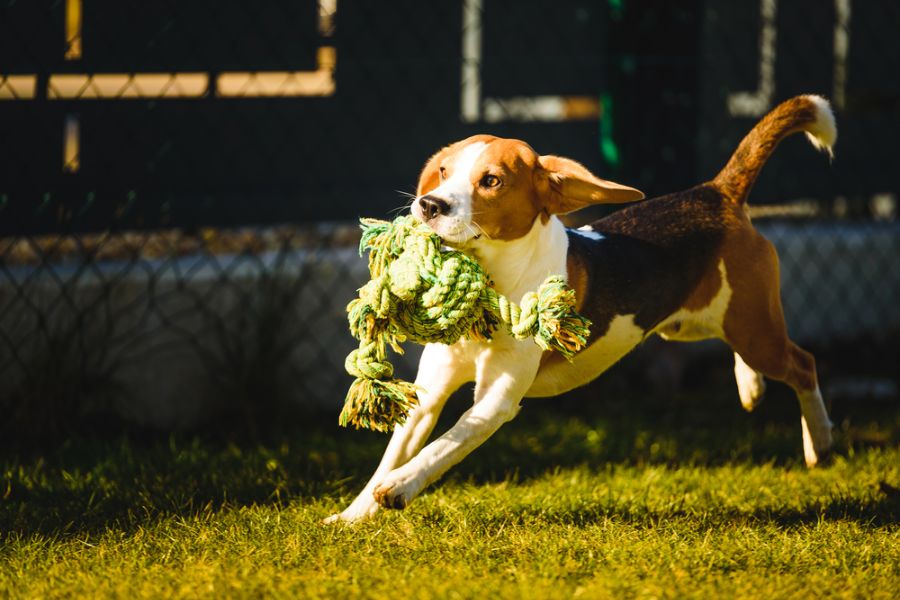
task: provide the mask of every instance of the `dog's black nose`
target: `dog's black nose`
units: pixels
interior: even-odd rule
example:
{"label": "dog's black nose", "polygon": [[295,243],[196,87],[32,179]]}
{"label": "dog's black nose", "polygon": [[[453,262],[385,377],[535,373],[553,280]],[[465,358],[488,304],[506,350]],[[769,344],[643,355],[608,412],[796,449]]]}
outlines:
{"label": "dog's black nose", "polygon": [[444,200],[430,196],[424,196],[419,199],[420,207],[426,220],[431,220],[440,215],[448,213],[450,209],[450,205]]}

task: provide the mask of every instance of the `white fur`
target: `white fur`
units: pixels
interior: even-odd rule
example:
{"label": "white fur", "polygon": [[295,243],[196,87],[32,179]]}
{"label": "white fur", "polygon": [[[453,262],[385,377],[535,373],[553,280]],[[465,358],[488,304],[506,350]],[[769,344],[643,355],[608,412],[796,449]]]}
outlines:
{"label": "white fur", "polygon": [[530,397],[547,397],[557,395],[581,386],[594,379],[629,352],[645,338],[647,332],[635,324],[633,315],[616,315],[610,323],[608,330],[585,349],[576,355],[571,362],[561,361],[543,367],[526,395]]}
{"label": "white fur", "polygon": [[734,353],[734,372],[741,403],[745,410],[749,412],[753,410],[759,404],[766,389],[765,380],[762,374],[752,368],[743,360],[739,354]]}
{"label": "white fur", "polygon": [[832,424],[829,418],[818,385],[813,391],[797,394],[801,409],[801,422],[805,462],[808,466],[813,467],[823,460],[828,454],[832,445]]}
{"label": "white fur", "polygon": [[696,341],[713,338],[724,338],[724,323],[725,315],[733,293],[727,278],[727,272],[724,260],[720,260],[718,267],[720,273],[721,283],[719,289],[709,305],[698,310],[680,309],[657,326],[654,331],[666,340],[683,341]]}
{"label": "white fur", "polygon": [[802,97],[811,102],[815,105],[817,120],[807,128],[806,135],[814,147],[826,153],[833,158],[833,147],[837,138],[837,131],[835,118],[828,101],[823,97],[816,95],[806,95]]}
{"label": "white fur", "polygon": [[[453,244],[464,244],[480,233],[473,224],[473,195],[472,170],[476,162],[488,145],[483,142],[474,142],[461,149],[449,177],[441,182],[438,187],[430,191],[428,195],[443,199],[450,205],[450,212],[433,220],[431,226],[442,239]],[[413,212],[419,211],[418,198],[413,203]]]}
{"label": "white fur", "polygon": [[481,263],[493,281],[494,287],[501,293],[517,302],[528,291],[534,291],[550,275],[566,276],[566,260],[568,249],[568,239],[565,228],[556,216],[552,216],[545,225],[540,218],[536,219],[528,233],[521,238],[507,241],[482,238],[470,242],[467,246],[467,251]]}

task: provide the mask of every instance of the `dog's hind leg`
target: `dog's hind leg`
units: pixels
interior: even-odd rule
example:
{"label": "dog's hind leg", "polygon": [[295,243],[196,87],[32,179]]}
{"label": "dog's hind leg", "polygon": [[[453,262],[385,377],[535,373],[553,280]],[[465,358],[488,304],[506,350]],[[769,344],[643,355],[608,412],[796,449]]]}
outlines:
{"label": "dog's hind leg", "polygon": [[[811,467],[823,462],[828,455],[832,445],[831,425],[819,388],[814,357],[798,346],[783,333],[784,325],[778,327],[772,323],[774,330],[761,331],[757,334],[759,338],[755,341],[727,339],[750,371],[757,371],[749,377],[758,377],[760,372],[770,378],[784,382],[793,388],[800,403],[804,453],[806,464]],[[739,386],[743,405],[747,407],[744,394],[748,394],[749,400],[751,390],[742,386],[739,378]]]}
{"label": "dog's hind leg", "polygon": [[814,466],[823,462],[830,452],[832,444],[832,427],[819,388],[814,357],[788,338],[780,296],[778,261],[774,247],[758,233],[741,243],[741,256],[733,260],[745,263],[730,270],[729,282],[735,292],[726,314],[724,326],[726,340],[748,369],[785,383],[793,388],[800,404],[804,455],[807,466]]}
{"label": "dog's hind leg", "polygon": [[474,366],[468,367],[454,354],[454,347],[440,344],[429,344],[424,348],[415,384],[420,388],[418,395],[419,403],[411,412],[404,424],[396,427],[378,467],[366,486],[346,510],[326,518],[325,523],[341,521],[350,522],[361,521],[375,514],[379,507],[373,495],[374,489],[391,471],[404,464],[420,450],[433,429],[444,405],[452,393],[464,383],[474,379]]}

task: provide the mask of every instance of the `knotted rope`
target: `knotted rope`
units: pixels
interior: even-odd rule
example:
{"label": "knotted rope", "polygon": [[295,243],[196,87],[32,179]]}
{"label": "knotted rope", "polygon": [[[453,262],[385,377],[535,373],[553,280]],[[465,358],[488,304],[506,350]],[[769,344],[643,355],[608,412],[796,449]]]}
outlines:
{"label": "knotted rope", "polygon": [[491,287],[489,278],[477,261],[458,251],[442,250],[440,238],[429,228],[407,215],[389,222],[373,219],[361,219],[360,255],[368,249],[371,280],[359,290],[359,297],[350,302],[347,308],[351,333],[360,341],[359,347],[348,355],[345,364],[346,371],[356,378],[349,389],[339,421],[341,425],[389,432],[396,424],[402,424],[411,408],[417,404],[416,387],[411,383],[393,378],[393,367],[386,359],[387,346],[402,355],[402,342],[453,344],[460,339],[488,340],[501,323],[511,335],[520,340],[531,338],[544,350],[557,350],[569,359],[586,344],[590,322],[575,312],[575,295],[560,276],[549,276],[536,292],[528,292],[517,305]]}

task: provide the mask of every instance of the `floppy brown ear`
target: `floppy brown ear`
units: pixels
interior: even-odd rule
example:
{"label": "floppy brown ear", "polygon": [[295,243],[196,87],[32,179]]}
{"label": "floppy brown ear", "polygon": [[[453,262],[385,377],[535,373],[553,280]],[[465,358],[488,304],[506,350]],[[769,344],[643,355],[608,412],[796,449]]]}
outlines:
{"label": "floppy brown ear", "polygon": [[550,214],[565,214],[594,204],[607,203],[623,203],[644,199],[644,194],[636,189],[596,177],[586,168],[574,160],[551,155],[539,156],[540,168],[536,171],[537,187],[543,197],[546,211]]}

